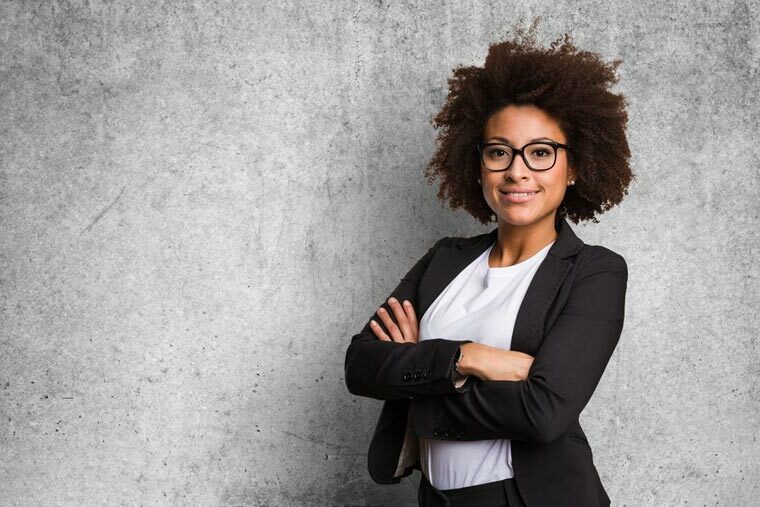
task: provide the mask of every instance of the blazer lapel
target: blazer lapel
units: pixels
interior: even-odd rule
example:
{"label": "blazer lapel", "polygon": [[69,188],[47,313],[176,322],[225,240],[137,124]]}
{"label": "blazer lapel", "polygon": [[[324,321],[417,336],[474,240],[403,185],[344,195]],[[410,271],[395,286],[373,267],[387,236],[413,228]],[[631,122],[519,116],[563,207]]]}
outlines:
{"label": "blazer lapel", "polygon": [[558,236],[537,270],[528,288],[517,314],[510,349],[535,355],[543,340],[543,325],[546,321],[547,313],[556,296],[559,289],[574,264],[567,258],[577,254],[583,246],[583,242],[575,235],[565,218],[561,218],[558,223]]}
{"label": "blazer lapel", "polygon": [[[517,314],[512,338],[511,349],[534,355],[541,343],[542,327],[551,304],[564,280],[572,267],[572,262],[566,259],[576,254],[584,243],[575,235],[565,218],[558,220],[558,236],[536,272],[528,288]],[[419,288],[418,315],[422,316],[432,303],[456,276],[496,241],[498,234],[498,226],[488,233],[463,239],[448,246],[440,246],[427,271],[428,276],[423,279]]]}
{"label": "blazer lapel", "polygon": [[449,246],[441,245],[432,259],[418,288],[418,316],[420,320],[429,307],[441,293],[458,274],[488,248],[497,239],[498,227],[488,233],[466,238],[461,238],[458,242],[454,242]]}

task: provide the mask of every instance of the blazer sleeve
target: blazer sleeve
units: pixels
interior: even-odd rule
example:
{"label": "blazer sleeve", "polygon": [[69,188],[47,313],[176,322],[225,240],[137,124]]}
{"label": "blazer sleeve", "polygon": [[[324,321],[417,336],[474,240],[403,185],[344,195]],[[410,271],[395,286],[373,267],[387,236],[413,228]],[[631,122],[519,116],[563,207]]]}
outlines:
{"label": "blazer sleeve", "polygon": [[[348,390],[353,394],[381,400],[412,398],[418,395],[436,396],[440,395],[461,393],[473,386],[470,380],[457,387],[454,382],[454,361],[457,350],[461,345],[473,340],[428,339],[417,343],[403,343],[380,340],[371,329],[369,320],[373,319],[388,333],[376,310],[360,332],[352,337],[345,356],[345,380]],[[394,313],[386,301],[391,295],[401,302],[408,299],[416,310],[417,319],[422,318],[418,310],[417,291],[418,285],[432,257],[446,238],[442,238],[435,243],[423,257],[419,259],[382,304],[392,317]]]}
{"label": "blazer sleeve", "polygon": [[418,436],[432,438],[455,436],[459,440],[512,439],[541,443],[549,443],[565,433],[580,414],[592,395],[619,340],[623,326],[626,288],[628,275],[626,262],[618,253],[588,264],[576,277],[565,305],[545,337],[525,381],[484,381],[478,378],[466,393],[430,398],[415,398],[410,407],[412,423]]}

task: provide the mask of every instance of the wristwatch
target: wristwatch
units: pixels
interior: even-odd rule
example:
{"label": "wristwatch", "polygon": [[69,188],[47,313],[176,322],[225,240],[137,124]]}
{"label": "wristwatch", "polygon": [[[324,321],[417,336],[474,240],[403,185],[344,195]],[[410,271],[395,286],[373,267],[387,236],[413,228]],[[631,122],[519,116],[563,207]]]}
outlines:
{"label": "wristwatch", "polygon": [[463,355],[460,346],[456,352],[454,358],[454,369],[452,377],[455,383],[467,377],[464,375],[459,371],[459,364]]}

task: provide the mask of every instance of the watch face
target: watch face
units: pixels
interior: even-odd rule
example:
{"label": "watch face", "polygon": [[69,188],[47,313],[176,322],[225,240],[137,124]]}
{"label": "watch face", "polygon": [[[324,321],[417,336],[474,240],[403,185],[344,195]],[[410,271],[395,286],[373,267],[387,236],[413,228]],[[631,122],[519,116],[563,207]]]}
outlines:
{"label": "watch face", "polygon": [[461,357],[461,348],[458,348],[455,353],[454,360],[454,369],[457,374],[460,375],[458,369],[458,364]]}

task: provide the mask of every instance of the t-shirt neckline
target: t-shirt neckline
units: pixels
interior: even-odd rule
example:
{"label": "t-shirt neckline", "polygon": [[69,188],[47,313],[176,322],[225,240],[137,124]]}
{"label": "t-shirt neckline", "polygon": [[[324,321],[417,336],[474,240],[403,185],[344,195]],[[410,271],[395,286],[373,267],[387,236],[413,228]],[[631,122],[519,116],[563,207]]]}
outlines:
{"label": "t-shirt neckline", "polygon": [[489,259],[490,253],[495,245],[495,242],[486,250],[483,263],[488,272],[489,276],[493,276],[510,275],[530,266],[540,256],[546,252],[553,245],[556,240],[554,240],[530,257],[520,262],[510,266],[492,267],[489,266]]}

